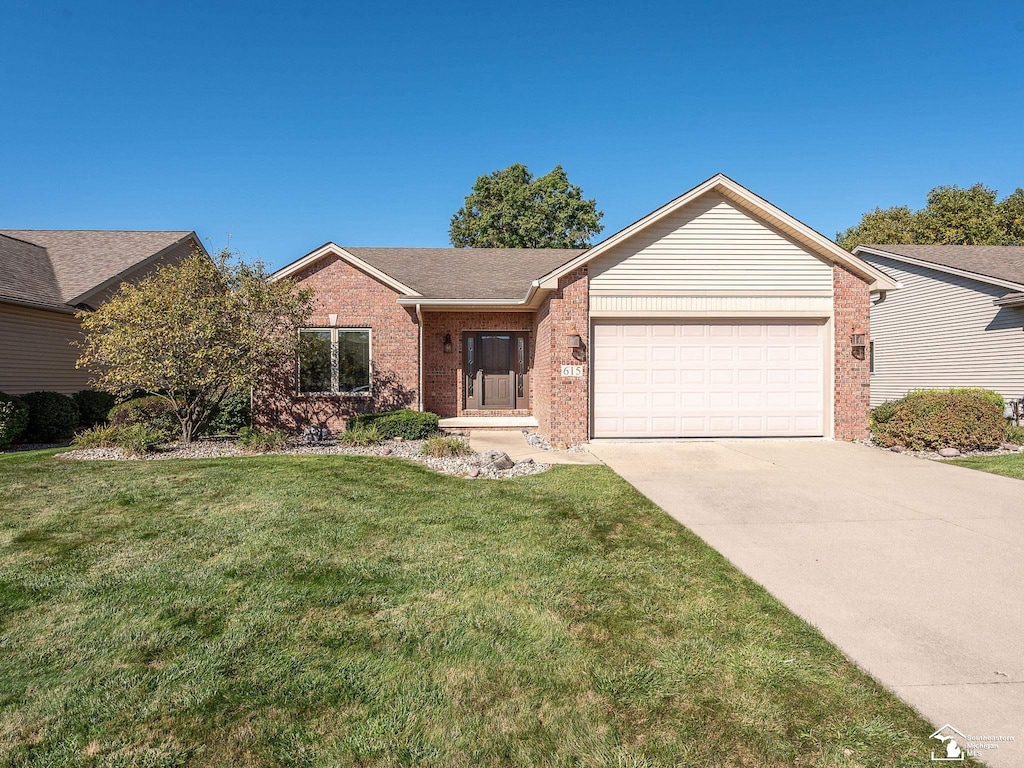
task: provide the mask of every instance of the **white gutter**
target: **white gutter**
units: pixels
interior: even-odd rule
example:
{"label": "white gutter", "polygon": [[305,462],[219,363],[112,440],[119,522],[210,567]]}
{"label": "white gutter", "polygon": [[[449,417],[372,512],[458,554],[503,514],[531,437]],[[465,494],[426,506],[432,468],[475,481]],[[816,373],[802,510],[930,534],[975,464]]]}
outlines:
{"label": "white gutter", "polygon": [[419,328],[418,359],[418,410],[422,412],[424,408],[423,383],[423,341],[424,337],[423,322],[423,318],[420,303],[416,303],[415,308]]}
{"label": "white gutter", "polygon": [[530,288],[523,299],[516,300],[488,298],[428,298],[408,296],[399,296],[396,302],[402,306],[416,307],[419,313],[421,308],[442,307],[468,308],[483,307],[489,308],[532,309],[531,304],[540,288],[540,281],[536,280],[531,283]]}
{"label": "white gutter", "polygon": [[994,305],[998,306],[1017,307],[1024,306],[1024,293],[1019,293],[1015,294],[1009,294],[1006,296],[993,300]]}

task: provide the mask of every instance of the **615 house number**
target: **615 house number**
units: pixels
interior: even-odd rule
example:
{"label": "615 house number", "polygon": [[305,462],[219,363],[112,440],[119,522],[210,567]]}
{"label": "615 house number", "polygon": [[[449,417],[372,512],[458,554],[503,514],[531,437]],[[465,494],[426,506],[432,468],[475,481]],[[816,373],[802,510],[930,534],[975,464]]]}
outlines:
{"label": "615 house number", "polygon": [[583,365],[567,365],[563,364],[561,367],[561,376],[566,377],[583,377]]}

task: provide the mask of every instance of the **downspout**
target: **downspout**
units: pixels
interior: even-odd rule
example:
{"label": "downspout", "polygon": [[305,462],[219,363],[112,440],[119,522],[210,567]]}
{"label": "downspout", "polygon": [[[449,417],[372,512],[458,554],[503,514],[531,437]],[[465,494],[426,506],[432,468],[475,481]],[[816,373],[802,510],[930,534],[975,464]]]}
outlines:
{"label": "downspout", "polygon": [[423,317],[421,309],[421,303],[415,304],[419,330],[418,353],[418,410],[422,412],[424,408],[423,381],[423,340],[424,336],[423,323]]}

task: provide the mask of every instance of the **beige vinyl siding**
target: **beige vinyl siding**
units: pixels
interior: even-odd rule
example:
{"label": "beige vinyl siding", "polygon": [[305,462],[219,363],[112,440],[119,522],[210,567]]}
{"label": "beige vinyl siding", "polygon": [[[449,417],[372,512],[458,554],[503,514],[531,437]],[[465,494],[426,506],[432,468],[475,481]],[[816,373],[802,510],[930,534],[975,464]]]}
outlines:
{"label": "beige vinyl siding", "polygon": [[871,305],[870,336],[874,344],[874,372],[871,376],[871,405],[900,398],[912,389],[970,386],[992,389],[1009,398],[1024,397],[1024,310],[993,306],[993,300],[1007,293],[1009,289],[866,253],[861,256],[900,282],[904,288],[887,293],[884,301]]}
{"label": "beige vinyl siding", "polygon": [[830,265],[720,194],[708,193],[595,259],[589,266],[591,290],[627,295],[672,290],[682,291],[781,292],[805,291],[832,292],[832,269]]}
{"label": "beige vinyl siding", "polygon": [[80,325],[73,315],[9,304],[0,304],[0,390],[9,394],[19,394],[39,390],[51,390],[69,394],[88,387],[88,372],[74,368],[79,351],[70,342],[80,339]]}

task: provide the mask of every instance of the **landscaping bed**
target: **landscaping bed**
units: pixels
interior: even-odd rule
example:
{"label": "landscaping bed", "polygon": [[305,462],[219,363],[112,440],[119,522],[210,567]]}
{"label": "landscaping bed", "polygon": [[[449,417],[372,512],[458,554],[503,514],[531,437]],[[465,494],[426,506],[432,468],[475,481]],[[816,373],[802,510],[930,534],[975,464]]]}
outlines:
{"label": "landscaping bed", "polygon": [[958,449],[956,454],[947,451],[948,455],[943,455],[937,450],[912,450],[900,445],[889,447],[882,446],[870,439],[862,442],[865,444],[879,449],[908,455],[931,460],[946,461],[951,461],[969,458],[983,458],[1005,456],[1013,456],[1024,453],[1024,447],[1013,444],[1004,444],[998,448],[967,450],[962,451]]}
{"label": "landscaping bed", "polygon": [[887,402],[872,409],[870,417],[871,436],[864,444],[895,452],[933,460],[956,460],[968,458],[993,458],[1024,453],[1024,428],[1011,423],[1006,417],[1006,405],[1002,396],[994,391],[975,388],[914,390],[899,400]]}
{"label": "landscaping bed", "polygon": [[[462,477],[496,479],[536,474],[550,469],[551,465],[536,462],[532,459],[513,463],[508,469],[495,466],[493,452],[478,453],[474,452],[464,456],[437,457],[423,454],[426,440],[385,440],[371,446],[349,446],[334,440],[326,440],[310,444],[294,442],[279,449],[260,453],[274,455],[363,455],[407,459],[424,464],[437,472]],[[253,454],[235,440],[229,439],[198,440],[188,445],[170,444],[145,453],[132,453],[120,448],[110,447],[76,449],[57,454],[63,459],[97,461],[199,459],[230,458]]]}

